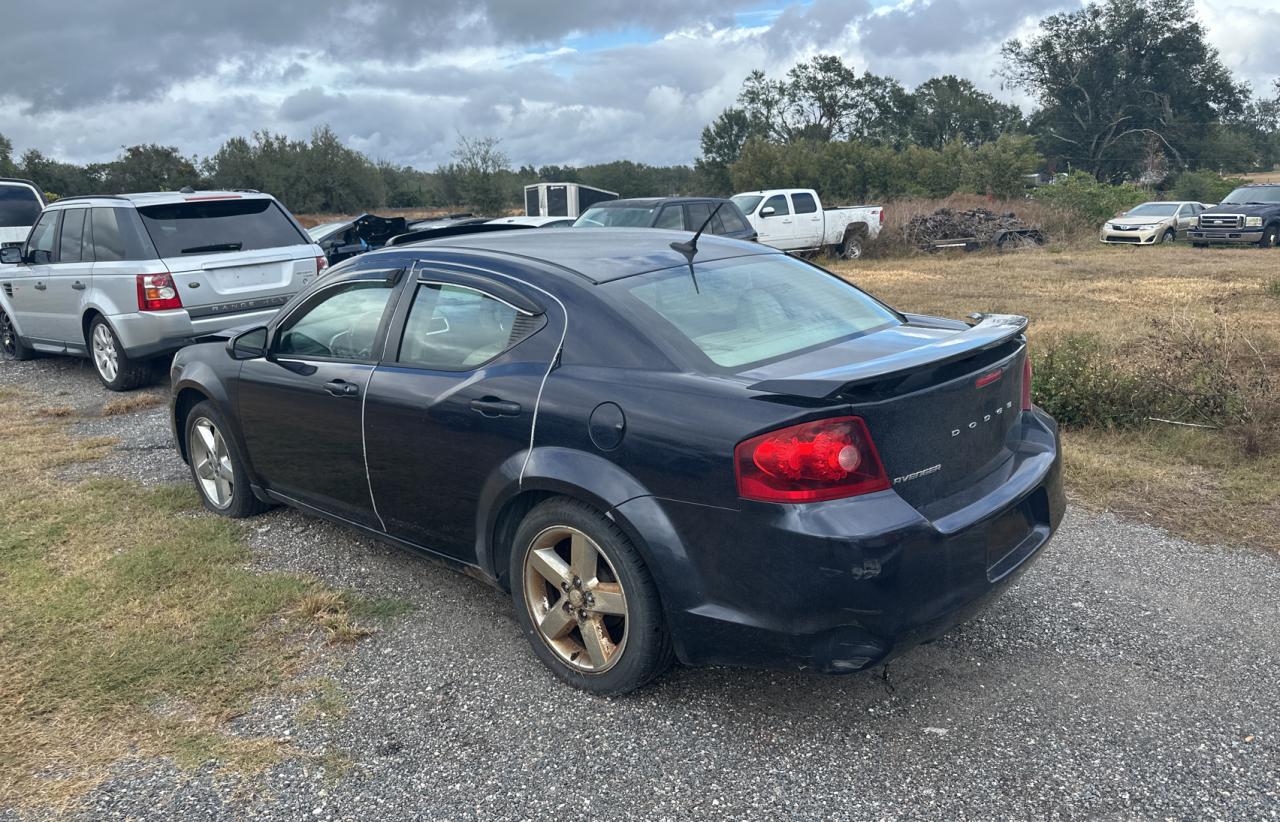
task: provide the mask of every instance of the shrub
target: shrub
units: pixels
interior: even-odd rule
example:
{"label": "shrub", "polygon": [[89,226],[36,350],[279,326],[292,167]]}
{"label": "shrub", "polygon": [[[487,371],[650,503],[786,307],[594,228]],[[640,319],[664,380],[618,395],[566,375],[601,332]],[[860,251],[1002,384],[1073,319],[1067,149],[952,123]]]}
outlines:
{"label": "shrub", "polygon": [[1148,192],[1137,186],[1129,184],[1115,185],[1100,183],[1091,175],[1085,172],[1077,171],[1050,185],[1037,189],[1034,194],[1035,199],[1075,213],[1095,224],[1100,223],[1148,199]]}
{"label": "shrub", "polygon": [[1156,401],[1150,386],[1124,368],[1118,367],[1116,352],[1106,350],[1093,335],[1066,335],[1050,347],[1033,363],[1033,399],[1063,425],[1080,427],[1123,428],[1138,425],[1152,415]]}
{"label": "shrub", "polygon": [[1247,181],[1237,178],[1225,178],[1209,169],[1200,171],[1185,171],[1177,175],[1169,192],[1172,199],[1211,203],[1217,204],[1233,190]]}

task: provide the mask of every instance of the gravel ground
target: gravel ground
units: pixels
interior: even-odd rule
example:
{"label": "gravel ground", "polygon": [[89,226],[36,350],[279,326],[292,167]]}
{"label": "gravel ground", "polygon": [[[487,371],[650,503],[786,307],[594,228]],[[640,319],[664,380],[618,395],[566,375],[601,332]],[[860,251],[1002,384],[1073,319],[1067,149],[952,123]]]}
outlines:
{"label": "gravel ground", "polygon": [[[290,739],[300,754],[251,779],[207,768],[182,772],[166,761],[126,761],[84,801],[81,817],[149,819],[687,819],[998,819],[1280,819],[1280,560],[1259,553],[1194,545],[1140,524],[1073,509],[1049,552],[983,616],[882,670],[846,678],[724,669],[678,669],[642,693],[611,701],[564,688],[540,666],[521,638],[505,596],[470,578],[298,513],[280,509],[253,521],[250,541],[259,567],[304,571],[367,595],[405,599],[415,607],[351,650],[329,652],[297,689],[266,696],[232,731]],[[77,432],[122,437],[118,454],[85,469],[153,482],[185,477],[181,462],[162,446],[169,438],[162,411],[78,421]],[[38,407],[65,403],[89,415],[107,398],[86,368],[59,359],[0,366],[0,385],[20,384],[39,394]],[[317,717],[306,708],[308,683],[342,695],[346,712]]]}

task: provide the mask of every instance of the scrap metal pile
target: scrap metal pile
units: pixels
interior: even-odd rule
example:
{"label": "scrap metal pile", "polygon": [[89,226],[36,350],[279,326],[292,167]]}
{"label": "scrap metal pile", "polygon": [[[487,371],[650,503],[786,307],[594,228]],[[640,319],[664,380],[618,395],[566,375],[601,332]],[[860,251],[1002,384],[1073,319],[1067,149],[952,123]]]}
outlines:
{"label": "scrap metal pile", "polygon": [[982,208],[960,211],[942,207],[930,214],[916,215],[909,220],[904,230],[905,239],[911,244],[926,250],[938,250],[950,248],[961,248],[968,250],[993,246],[1004,249],[1044,244],[1044,238],[1038,226],[1028,224],[1011,212],[998,214]]}

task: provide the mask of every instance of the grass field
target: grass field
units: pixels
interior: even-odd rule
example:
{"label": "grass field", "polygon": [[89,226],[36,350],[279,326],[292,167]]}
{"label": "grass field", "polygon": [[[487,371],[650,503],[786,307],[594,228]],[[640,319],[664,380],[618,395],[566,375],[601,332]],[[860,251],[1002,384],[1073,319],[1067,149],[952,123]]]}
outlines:
{"label": "grass field", "polygon": [[[1237,321],[1268,360],[1269,368],[1280,368],[1280,252],[1251,248],[1198,250],[1183,244],[1146,248],[1078,244],[1014,254],[927,255],[835,265],[843,276],[902,310],[959,318],[975,311],[1024,314],[1031,319],[1029,336],[1033,350],[1067,333],[1094,333],[1123,347],[1142,338],[1153,320],[1178,316],[1207,319],[1215,316]],[[1246,459],[1223,434],[1154,423],[1137,431],[1075,430],[1064,432],[1068,485],[1074,502],[1129,515],[1205,542],[1253,545],[1280,552],[1280,455]]]}

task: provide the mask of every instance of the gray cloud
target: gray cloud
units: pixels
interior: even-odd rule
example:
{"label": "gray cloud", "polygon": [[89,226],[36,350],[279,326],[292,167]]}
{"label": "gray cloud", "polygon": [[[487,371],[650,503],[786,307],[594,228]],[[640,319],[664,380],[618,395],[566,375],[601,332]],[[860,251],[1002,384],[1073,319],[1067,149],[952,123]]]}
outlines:
{"label": "gray cloud", "polygon": [[[1013,34],[1024,21],[1067,8],[1079,7],[1079,0],[1019,0],[1015,4],[1005,0],[926,0],[909,6],[867,18],[861,27],[860,40],[869,54],[883,56],[901,56],[925,54],[955,54],[1003,41]],[[953,71],[958,74],[968,73],[964,71]]]}

